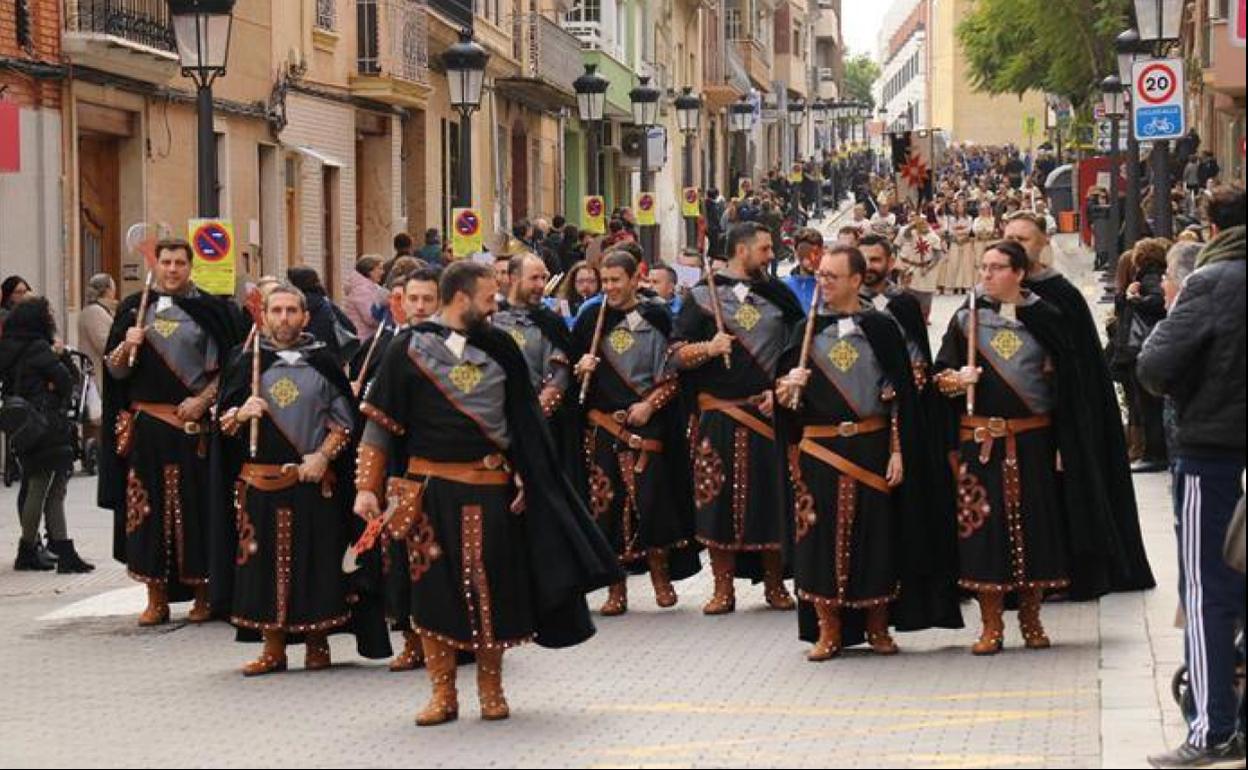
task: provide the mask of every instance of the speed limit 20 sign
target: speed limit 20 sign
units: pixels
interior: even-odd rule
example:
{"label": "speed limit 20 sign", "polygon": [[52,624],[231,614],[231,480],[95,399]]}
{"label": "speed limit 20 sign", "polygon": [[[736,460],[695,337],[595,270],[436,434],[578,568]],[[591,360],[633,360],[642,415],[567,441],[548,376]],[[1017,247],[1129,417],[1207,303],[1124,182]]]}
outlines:
{"label": "speed limit 20 sign", "polygon": [[1142,141],[1153,141],[1182,138],[1186,133],[1184,64],[1181,59],[1154,59],[1135,62],[1133,69],[1132,87],[1133,113],[1133,131],[1136,139]]}

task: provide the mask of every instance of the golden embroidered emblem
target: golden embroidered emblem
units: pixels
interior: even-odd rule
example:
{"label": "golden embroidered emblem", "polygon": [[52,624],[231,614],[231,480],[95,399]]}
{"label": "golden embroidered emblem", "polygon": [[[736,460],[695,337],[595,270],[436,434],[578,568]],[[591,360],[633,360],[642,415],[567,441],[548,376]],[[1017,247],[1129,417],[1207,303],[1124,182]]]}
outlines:
{"label": "golden embroidered emblem", "polygon": [[608,342],[613,350],[618,354],[625,354],[635,343],[635,339],[629,330],[622,327],[618,327],[608,335]]}
{"label": "golden embroidered emblem", "polygon": [[176,332],[180,325],[179,321],[160,318],[156,318],[152,325],[153,329],[164,338],[168,339]]}
{"label": "golden embroidered emblem", "polygon": [[290,379],[286,377],[282,377],[269,387],[269,394],[276,405],[280,408],[287,408],[297,400],[300,394],[296,384]]}
{"label": "golden embroidered emblem", "polygon": [[859,357],[859,353],[853,345],[846,340],[840,340],[829,350],[828,357],[831,362],[837,369],[843,373],[847,373],[855,364]]}
{"label": "golden embroidered emblem", "polygon": [[465,362],[457,365],[450,370],[449,379],[454,386],[463,393],[471,393],[478,385],[483,378],[483,374],[480,368],[473,364]]}
{"label": "golden embroidered emblem", "polygon": [[1018,335],[1013,331],[1008,329],[1004,329],[996,333],[990,342],[991,347],[1003,358],[1008,361],[1022,348],[1024,343]]}
{"label": "golden embroidered emblem", "polygon": [[762,317],[761,313],[752,305],[742,303],[738,309],[734,317],[736,323],[747,332],[751,331],[758,324]]}
{"label": "golden embroidered emblem", "polygon": [[526,346],[526,338],[523,332],[518,328],[512,328],[509,333],[512,338],[518,346],[522,349]]}

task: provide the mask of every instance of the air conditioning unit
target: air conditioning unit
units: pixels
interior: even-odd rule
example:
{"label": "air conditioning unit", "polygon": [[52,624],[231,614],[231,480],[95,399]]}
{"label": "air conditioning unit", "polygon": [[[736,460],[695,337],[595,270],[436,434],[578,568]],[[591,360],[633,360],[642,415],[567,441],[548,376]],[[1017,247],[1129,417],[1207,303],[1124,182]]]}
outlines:
{"label": "air conditioning unit", "polygon": [[635,127],[631,127],[624,131],[621,146],[623,155],[628,158],[640,158],[644,136],[644,132],[640,129]]}

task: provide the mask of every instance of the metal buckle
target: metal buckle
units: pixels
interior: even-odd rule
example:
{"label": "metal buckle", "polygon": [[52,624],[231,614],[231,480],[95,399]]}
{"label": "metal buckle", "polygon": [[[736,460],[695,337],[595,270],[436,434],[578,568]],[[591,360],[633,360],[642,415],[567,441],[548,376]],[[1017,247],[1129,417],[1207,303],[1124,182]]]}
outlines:
{"label": "metal buckle", "polygon": [[859,432],[859,427],[857,423],[850,421],[846,421],[840,423],[837,427],[838,436],[847,438],[857,436]]}
{"label": "metal buckle", "polygon": [[612,419],[617,423],[622,425],[626,422],[628,414],[626,410],[621,409],[616,411],[612,414]]}
{"label": "metal buckle", "polygon": [[978,444],[983,444],[991,437],[988,429],[984,427],[975,427],[972,432],[973,441]]}
{"label": "metal buckle", "polygon": [[200,435],[203,431],[203,426],[198,422],[185,422],[183,428],[185,435]]}
{"label": "metal buckle", "polygon": [[987,429],[992,436],[998,438],[1007,436],[1007,419],[1000,417],[992,417],[988,419],[988,425]]}
{"label": "metal buckle", "polygon": [[499,454],[491,454],[486,456],[482,460],[482,464],[485,469],[490,470],[498,470],[504,467],[505,463],[505,459],[503,455]]}
{"label": "metal buckle", "polygon": [[633,434],[628,434],[627,444],[631,450],[640,450],[643,446],[643,437]]}

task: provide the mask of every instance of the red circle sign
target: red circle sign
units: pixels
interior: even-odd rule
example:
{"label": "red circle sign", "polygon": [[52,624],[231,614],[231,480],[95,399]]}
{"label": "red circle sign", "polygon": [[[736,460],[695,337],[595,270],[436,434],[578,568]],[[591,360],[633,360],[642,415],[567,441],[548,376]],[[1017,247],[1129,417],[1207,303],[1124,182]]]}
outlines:
{"label": "red circle sign", "polygon": [[695,188],[689,188],[686,192],[685,197],[686,201],[690,203],[696,203],[698,199],[698,190]]}
{"label": "red circle sign", "polygon": [[1156,63],[1142,69],[1136,84],[1136,90],[1143,102],[1150,105],[1159,105],[1168,102],[1176,91],[1178,84],[1177,74],[1170,66],[1164,63]]}
{"label": "red circle sign", "polygon": [[217,222],[209,222],[198,227],[195,231],[192,238],[192,245],[197,259],[212,263],[221,261],[230,253],[232,242],[228,231]]}
{"label": "red circle sign", "polygon": [[460,235],[470,237],[476,235],[480,228],[480,222],[474,211],[462,211],[456,221],[456,228]]}
{"label": "red circle sign", "polygon": [[644,193],[640,198],[639,203],[641,209],[647,211],[654,209],[655,202],[653,196]]}
{"label": "red circle sign", "polygon": [[587,213],[592,217],[597,217],[603,214],[603,203],[601,199],[597,198],[592,198],[587,201],[586,208]]}

